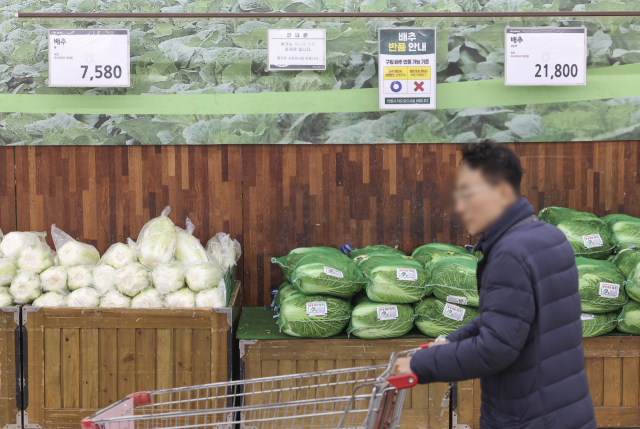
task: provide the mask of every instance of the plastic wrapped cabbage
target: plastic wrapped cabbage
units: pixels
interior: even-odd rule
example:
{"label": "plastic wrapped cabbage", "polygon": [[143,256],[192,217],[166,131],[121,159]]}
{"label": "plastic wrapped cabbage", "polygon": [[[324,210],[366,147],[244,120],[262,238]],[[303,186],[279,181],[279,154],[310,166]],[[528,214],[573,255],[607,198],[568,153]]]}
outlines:
{"label": "plastic wrapped cabbage", "polygon": [[144,290],[137,295],[131,299],[131,308],[161,308],[165,306],[163,300],[162,295],[154,288],[150,288],[145,290]]}
{"label": "plastic wrapped cabbage", "polygon": [[619,311],[607,313],[602,314],[582,313],[581,317],[583,333],[583,338],[605,335],[615,329],[618,322],[617,322]]}
{"label": "plastic wrapped cabbage", "polygon": [[8,291],[0,290],[0,307],[4,307],[13,306],[13,298],[11,295]]}
{"label": "plastic wrapped cabbage", "polygon": [[581,257],[576,257],[576,265],[578,270],[579,286],[579,292],[581,299],[581,308],[584,313],[590,313],[601,314],[620,310],[627,300],[627,293],[624,286],[625,278],[615,265],[610,262],[585,258]]}
{"label": "plastic wrapped cabbage", "polygon": [[427,290],[431,290],[434,295],[441,300],[448,302],[477,307],[479,306],[479,300],[476,275],[477,261],[473,255],[468,254],[464,255],[460,255],[449,257],[440,257],[432,258],[425,268],[431,272],[431,278],[427,285]]}
{"label": "plastic wrapped cabbage", "polygon": [[74,291],[80,288],[89,287],[93,286],[93,277],[92,272],[94,267],[85,265],[77,265],[79,266],[67,267],[67,283],[69,291]]}
{"label": "plastic wrapped cabbage", "polygon": [[115,275],[116,277],[116,288],[122,293],[130,297],[134,297],[139,293],[147,288],[151,287],[151,280],[150,271],[141,264],[139,263],[132,263],[116,271]]}
{"label": "plastic wrapped cabbage", "polygon": [[119,269],[133,262],[137,262],[137,258],[134,250],[129,245],[122,243],[115,243],[109,247],[100,260],[100,264],[107,264],[115,269]]}
{"label": "plastic wrapped cabbage", "polygon": [[618,317],[618,324],[617,329],[622,332],[636,335],[640,334],[640,303],[633,300],[629,300],[624,306]]}
{"label": "plastic wrapped cabbage", "polygon": [[289,296],[294,294],[299,293],[290,283],[284,282],[280,287],[274,299],[274,311],[278,311],[283,301]]}
{"label": "plastic wrapped cabbage", "polygon": [[324,295],[311,295],[293,294],[284,300],[280,309],[278,320],[278,324],[280,331],[292,336],[308,338],[325,338],[340,334],[348,324],[351,312],[351,303],[347,300]]}
{"label": "plastic wrapped cabbage", "polygon": [[24,246],[35,241],[39,241],[46,244],[45,237],[46,239],[46,232],[29,232],[15,231],[7,233],[0,243],[0,251],[4,257],[15,259],[17,259],[21,251]]}
{"label": "plastic wrapped cabbage", "polygon": [[357,257],[354,261],[363,272],[366,279],[366,292],[369,299],[376,302],[396,304],[404,304],[418,302],[423,296],[431,295],[431,290],[427,290],[426,286],[430,278],[430,273],[418,262],[409,257],[393,254],[389,255],[381,254]]}
{"label": "plastic wrapped cabbage", "polygon": [[[325,254],[337,257],[341,256],[345,256],[340,250],[330,247],[300,247],[302,248],[297,248],[291,251],[286,255],[278,258],[272,257],[271,262],[278,265],[282,268],[284,277],[286,280],[290,279],[298,261],[309,254]],[[208,244],[207,248],[209,248]]]}
{"label": "plastic wrapped cabbage", "polygon": [[69,307],[92,308],[100,306],[100,293],[95,289],[91,287],[84,287],[71,292],[67,297],[67,306]]}
{"label": "plastic wrapped cabbage", "polygon": [[440,257],[448,257],[460,255],[467,255],[470,253],[463,247],[442,243],[429,243],[415,249],[412,254],[412,258],[420,263],[424,266],[432,260],[432,259]]}
{"label": "plastic wrapped cabbage", "polygon": [[349,299],[359,292],[365,285],[365,278],[362,272],[350,258],[343,254],[336,256],[324,253],[308,255],[299,260],[292,274],[291,283],[300,293],[308,295],[318,294],[334,296],[345,299]]}
{"label": "plastic wrapped cabbage", "polygon": [[10,286],[9,291],[13,298],[16,304],[29,304],[41,295],[41,288],[39,276],[34,273],[22,271],[18,271],[18,273]]}
{"label": "plastic wrapped cabbage", "polygon": [[640,271],[640,252],[636,250],[632,249],[623,249],[616,254],[610,262],[614,263],[621,272],[623,276],[628,277],[635,271]]}
{"label": "plastic wrapped cabbage", "polygon": [[41,285],[43,292],[59,292],[57,293],[66,292],[68,275],[67,277],[67,268],[63,266],[54,266],[47,269],[40,274]]}
{"label": "plastic wrapped cabbage", "polygon": [[187,286],[193,291],[197,292],[216,287],[220,281],[224,279],[225,274],[222,268],[217,263],[213,262],[200,262],[189,265],[185,270],[185,278]]}
{"label": "plastic wrapped cabbage", "polygon": [[383,255],[393,255],[406,256],[406,254],[399,249],[384,245],[372,245],[359,249],[355,249],[349,252],[348,256],[352,259],[365,255],[369,256],[382,254]]}
{"label": "plastic wrapped cabbage", "polygon": [[0,258],[0,287],[5,287],[10,285],[17,274],[17,267],[13,260],[6,258]]}
{"label": "plastic wrapped cabbage", "polygon": [[240,243],[236,240],[232,240],[229,234],[222,232],[218,233],[207,242],[206,248],[209,254],[227,271],[237,263],[242,253]]}
{"label": "plastic wrapped cabbage", "polygon": [[99,306],[109,308],[127,308],[131,307],[131,299],[117,290],[111,289],[101,296]]}
{"label": "plastic wrapped cabbage", "polygon": [[406,334],[413,328],[414,310],[412,306],[408,304],[397,304],[373,302],[367,298],[360,298],[353,309],[347,333],[365,339],[376,339],[400,337]]}
{"label": "plastic wrapped cabbage", "polygon": [[186,231],[176,226],[176,238],[175,259],[182,262],[203,262],[210,261],[211,258],[200,242],[193,234],[195,227],[188,217],[186,220]]}
{"label": "plastic wrapped cabbage", "polygon": [[79,265],[94,265],[98,263],[100,259],[99,253],[94,246],[77,241],[53,224],[51,228],[52,238],[54,242],[57,254],[59,264],[64,266],[71,267]]}
{"label": "plastic wrapped cabbage", "polygon": [[441,335],[448,335],[472,320],[479,315],[479,309],[472,307],[458,304],[448,303],[435,297],[428,297],[415,305],[415,318],[414,322],[421,332],[428,336],[436,338]]}
{"label": "plastic wrapped cabbage", "polygon": [[169,294],[165,296],[165,306],[172,308],[186,308],[195,307],[195,303],[196,293],[188,288],[183,288],[175,292]]}
{"label": "plastic wrapped cabbage", "polygon": [[608,224],[616,240],[620,246],[620,248],[627,248],[634,245],[640,250],[640,219],[630,216],[622,214],[612,214],[602,218],[603,221]]}
{"label": "plastic wrapped cabbage", "polygon": [[185,286],[184,265],[179,262],[168,262],[170,263],[156,265],[151,274],[153,286],[163,295],[177,291]]}
{"label": "plastic wrapped cabbage", "polygon": [[42,295],[33,301],[32,306],[37,307],[66,307],[66,295],[56,292],[47,292]]}
{"label": "plastic wrapped cabbage", "polygon": [[95,288],[103,295],[109,291],[115,289],[116,285],[116,269],[110,265],[104,264],[103,265],[99,265],[94,268],[92,274],[92,283]]}
{"label": "plastic wrapped cabbage", "polygon": [[176,235],[175,226],[168,216],[171,208],[167,207],[162,211],[162,215],[147,222],[140,231],[137,242],[135,244],[136,252],[139,262],[148,268],[153,269],[156,265],[169,262],[173,258],[176,245]]}
{"label": "plastic wrapped cabbage", "polygon": [[223,280],[218,287],[212,289],[208,289],[197,293],[195,300],[195,306],[205,308],[219,308],[226,307],[226,289]]}
{"label": "plastic wrapped cabbage", "polygon": [[31,237],[27,243],[22,248],[17,259],[17,264],[20,270],[37,273],[38,274],[50,267],[54,265],[53,253],[47,244],[42,242],[38,238]]}

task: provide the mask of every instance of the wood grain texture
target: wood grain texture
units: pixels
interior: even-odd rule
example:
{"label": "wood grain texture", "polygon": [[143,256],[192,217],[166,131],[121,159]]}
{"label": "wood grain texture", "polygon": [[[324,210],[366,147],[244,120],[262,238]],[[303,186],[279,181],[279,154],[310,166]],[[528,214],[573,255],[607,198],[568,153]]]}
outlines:
{"label": "wood grain texture", "polygon": [[0,308],[0,427],[10,424],[16,424],[16,415],[19,413],[16,402],[16,383],[15,360],[15,331],[16,325],[14,321],[14,311],[5,311]]}
{"label": "wood grain texture", "polygon": [[[278,288],[282,281],[281,270],[270,263],[270,257],[284,255],[295,247],[321,245],[334,247],[347,242],[347,237],[356,248],[372,244],[387,244],[408,252],[420,245],[434,240],[462,245],[475,242],[451,215],[448,186],[461,157],[462,144],[422,144],[418,145],[382,145],[244,146],[242,154],[243,173],[244,263],[245,304],[253,306],[268,305],[270,290]],[[509,144],[521,158],[525,172],[522,183],[522,192],[537,210],[549,206],[564,206],[601,215],[623,213],[640,217],[640,177],[637,173],[640,163],[639,142],[624,142],[528,143]]]}
{"label": "wood grain texture", "polygon": [[4,233],[17,230],[16,207],[15,167],[14,160],[15,147],[0,147],[0,230]]}

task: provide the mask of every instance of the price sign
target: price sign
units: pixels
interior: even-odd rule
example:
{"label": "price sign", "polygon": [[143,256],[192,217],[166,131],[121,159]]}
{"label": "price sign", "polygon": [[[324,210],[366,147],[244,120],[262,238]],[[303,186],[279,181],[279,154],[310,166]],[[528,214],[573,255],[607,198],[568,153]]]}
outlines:
{"label": "price sign", "polygon": [[267,29],[268,65],[268,71],[285,70],[326,70],[326,29],[297,29]]}
{"label": "price sign", "polygon": [[91,30],[49,29],[49,87],[130,87],[130,76],[129,29],[117,29]]}
{"label": "price sign", "polygon": [[586,28],[557,28],[553,27],[533,28],[517,28],[505,27],[505,85],[512,86],[586,86],[587,35]]}

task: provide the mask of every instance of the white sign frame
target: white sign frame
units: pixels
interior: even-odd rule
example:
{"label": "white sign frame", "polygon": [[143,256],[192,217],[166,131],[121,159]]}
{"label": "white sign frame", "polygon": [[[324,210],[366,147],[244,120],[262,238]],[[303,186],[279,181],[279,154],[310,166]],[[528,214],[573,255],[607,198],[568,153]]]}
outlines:
{"label": "white sign frame", "polygon": [[[325,71],[327,67],[326,28],[274,28],[272,29],[267,29],[267,71],[320,71]],[[309,64],[302,64],[298,63],[277,65],[275,62],[280,60],[274,59],[273,62],[270,56],[279,54],[276,48],[275,40],[312,40],[321,41],[319,54],[320,58],[317,63]],[[318,33],[313,37],[278,37],[280,33]]]}
{"label": "white sign frame", "polygon": [[[505,86],[586,86],[587,74],[587,58],[588,54],[587,39],[587,32],[586,27],[512,27],[506,26],[504,33],[504,74]],[[583,59],[579,60],[567,60],[560,66],[568,66],[569,72],[572,72],[571,63],[579,64],[582,68],[577,67],[577,73],[582,72],[581,80],[576,82],[560,79],[553,80],[554,74],[555,61],[551,60],[545,60],[551,68],[551,76],[547,79],[548,75],[539,77],[543,78],[538,81],[536,77],[530,78],[534,80],[525,83],[516,81],[509,77],[518,73],[512,68],[516,66],[510,58],[510,44],[512,43],[509,38],[516,34],[520,34],[524,35],[529,34],[545,35],[554,34],[574,34],[580,32],[584,33],[582,49],[583,55]],[[566,58],[568,54],[558,51],[554,56]],[[536,73],[542,73],[544,57],[540,59],[541,69]],[[550,56],[549,52],[542,54]],[[547,73],[549,69],[545,69]]]}
{"label": "white sign frame", "polygon": [[[130,62],[130,33],[129,29],[48,29],[48,43],[49,51],[48,53],[49,67],[48,87],[59,87],[99,88],[131,87]],[[99,78],[94,80],[92,75],[87,82],[81,81],[82,77],[78,77],[79,84],[71,84],[67,73],[66,79],[56,77],[58,73],[65,74],[65,70],[57,70],[55,66],[59,63],[52,61],[55,54],[55,49],[51,49],[56,37],[72,37],[81,35],[86,36],[119,36],[123,37],[126,33],[126,64],[120,64],[120,61],[110,61],[119,64],[105,64],[113,67],[117,66],[121,67],[122,72],[127,77],[118,84],[113,84],[113,80]],[[93,59],[84,58],[88,65],[93,63]],[[125,40],[118,40],[118,43],[125,43]],[[95,54],[95,50],[92,50],[91,55]],[[82,54],[79,54],[82,61]],[[75,63],[81,60],[74,60]],[[88,72],[87,68],[84,73]],[[83,73],[80,69],[79,73]],[[104,69],[102,73],[104,77]],[[95,49],[95,43],[93,47]]]}

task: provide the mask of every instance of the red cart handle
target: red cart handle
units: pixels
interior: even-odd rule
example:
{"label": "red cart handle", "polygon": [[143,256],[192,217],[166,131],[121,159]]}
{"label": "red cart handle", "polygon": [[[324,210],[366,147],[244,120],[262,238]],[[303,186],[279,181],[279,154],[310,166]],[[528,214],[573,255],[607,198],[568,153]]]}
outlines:
{"label": "red cart handle", "polygon": [[394,387],[398,390],[406,389],[407,388],[413,387],[418,383],[418,379],[417,375],[413,374],[408,374],[389,377],[385,380],[390,383]]}

